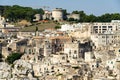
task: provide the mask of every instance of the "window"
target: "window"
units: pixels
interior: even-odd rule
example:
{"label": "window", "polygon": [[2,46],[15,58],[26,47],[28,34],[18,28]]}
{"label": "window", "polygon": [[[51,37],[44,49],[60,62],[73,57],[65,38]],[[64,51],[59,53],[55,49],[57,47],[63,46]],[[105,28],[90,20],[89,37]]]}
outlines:
{"label": "window", "polygon": [[77,51],[75,49],[74,54],[77,54]]}
{"label": "window", "polygon": [[105,31],[102,31],[102,33],[105,33]]}
{"label": "window", "polygon": [[48,48],[50,48],[50,45],[48,45]]}
{"label": "window", "polygon": [[32,53],[30,48],[29,51],[30,55]]}
{"label": "window", "polygon": [[98,33],[98,31],[99,30],[95,29],[95,33]]}
{"label": "window", "polygon": [[101,31],[97,32],[100,33],[101,33]]}
{"label": "window", "polygon": [[78,58],[73,55],[73,59],[77,59]]}
{"label": "window", "polygon": [[65,60],[65,57],[63,55],[62,60]]}
{"label": "window", "polygon": [[113,64],[113,61],[111,61],[111,64]]}
{"label": "window", "polygon": [[94,28],[98,28],[98,26],[94,26]]}
{"label": "window", "polygon": [[102,26],[102,28],[107,28],[107,26]]}
{"label": "window", "polygon": [[105,31],[108,29],[101,29]]}
{"label": "window", "polygon": [[112,26],[108,26],[108,28],[112,28]]}

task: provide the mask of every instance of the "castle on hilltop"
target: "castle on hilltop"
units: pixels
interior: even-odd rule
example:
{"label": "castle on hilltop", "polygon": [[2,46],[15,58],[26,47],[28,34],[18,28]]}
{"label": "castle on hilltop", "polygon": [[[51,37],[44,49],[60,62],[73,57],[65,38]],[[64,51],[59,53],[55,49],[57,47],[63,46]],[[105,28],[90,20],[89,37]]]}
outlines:
{"label": "castle on hilltop", "polygon": [[76,20],[79,20],[80,19],[80,15],[78,14],[73,13],[67,14],[66,14],[64,9],[60,8],[56,8],[51,11],[53,12],[47,11],[49,10],[44,10],[44,15],[39,14],[35,14],[35,19],[32,21],[46,20],[50,20],[63,21],[63,20],[72,18]]}

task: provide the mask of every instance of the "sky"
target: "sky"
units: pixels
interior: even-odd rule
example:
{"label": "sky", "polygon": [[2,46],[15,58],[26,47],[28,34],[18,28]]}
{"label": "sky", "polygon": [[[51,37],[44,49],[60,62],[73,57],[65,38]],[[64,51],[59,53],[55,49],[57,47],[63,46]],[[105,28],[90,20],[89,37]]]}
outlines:
{"label": "sky", "polygon": [[106,13],[120,13],[120,0],[0,0],[0,5],[17,5],[30,7],[37,8],[41,8],[43,6],[47,6],[51,7],[48,9],[51,10],[55,8],[62,8],[67,10],[67,12],[71,12],[76,10],[81,11],[83,10],[86,14],[93,14],[97,16],[99,16]]}

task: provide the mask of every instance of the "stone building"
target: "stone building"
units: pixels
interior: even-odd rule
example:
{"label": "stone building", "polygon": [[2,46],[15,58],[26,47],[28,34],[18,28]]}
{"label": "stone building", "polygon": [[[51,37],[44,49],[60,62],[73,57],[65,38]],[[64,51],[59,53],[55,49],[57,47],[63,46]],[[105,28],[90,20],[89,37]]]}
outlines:
{"label": "stone building", "polygon": [[[105,33],[93,34],[91,35],[91,39],[94,43],[97,49],[98,47],[103,47],[104,46],[105,47],[105,46],[109,46],[110,47],[110,45],[118,45],[120,43],[120,39],[119,38],[120,36],[119,36],[119,31],[112,32],[112,31],[106,31]],[[112,46],[111,47],[112,47]],[[114,46],[113,47],[114,47]]]}
{"label": "stone building", "polygon": [[10,51],[14,51],[24,53],[24,49],[26,45],[27,47],[27,43],[28,39],[23,39],[19,40],[10,40],[9,44],[6,46],[12,50]]}
{"label": "stone building", "polygon": [[44,51],[43,49],[44,52],[44,56],[50,56],[48,55],[52,54],[52,44],[47,40],[45,40],[43,44],[44,46],[43,45]]}
{"label": "stone building", "polygon": [[91,53],[92,49],[92,46],[90,41],[82,43],[79,42],[81,41],[74,41],[76,42],[66,43],[64,45],[64,53],[68,54],[68,59],[70,60],[74,59],[73,60],[81,59],[79,58],[85,58],[85,52],[89,52],[90,51]]}
{"label": "stone building", "polygon": [[80,14],[71,13],[70,15],[67,15],[67,19],[73,18],[75,20],[80,20]]}
{"label": "stone building", "polygon": [[64,49],[64,44],[67,42],[71,42],[72,40],[72,38],[67,36],[59,36],[57,37],[51,37],[50,39],[52,43],[52,52],[55,53],[61,51],[65,50]]}
{"label": "stone building", "polygon": [[52,63],[55,64],[63,64],[67,62],[67,54],[59,52],[56,54],[52,55],[53,57],[51,59]]}
{"label": "stone building", "polygon": [[52,14],[53,20],[55,20],[59,21],[63,20],[64,16],[63,9],[61,8],[55,8],[57,9],[53,9]]}
{"label": "stone building", "polygon": [[44,15],[42,16],[43,18],[43,20],[52,20],[52,13],[49,11],[48,10],[44,10]]}
{"label": "stone building", "polygon": [[42,20],[42,15],[40,14],[36,14],[34,15],[35,19],[32,20],[34,21],[38,21]]}
{"label": "stone building", "polygon": [[[64,54],[65,52],[68,56],[68,60],[71,62],[78,59],[81,57],[80,52],[80,48],[79,50],[80,46],[79,43],[75,42],[77,43],[65,43],[64,46]],[[73,62],[73,63],[74,63],[75,62]]]}

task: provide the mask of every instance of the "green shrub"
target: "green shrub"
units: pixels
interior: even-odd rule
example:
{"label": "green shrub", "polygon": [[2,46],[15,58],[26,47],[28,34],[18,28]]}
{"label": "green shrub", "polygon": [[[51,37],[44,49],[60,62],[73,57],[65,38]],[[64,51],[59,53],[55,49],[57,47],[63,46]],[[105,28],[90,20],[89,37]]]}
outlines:
{"label": "green shrub", "polygon": [[55,29],[60,29],[62,27],[60,26],[55,26]]}
{"label": "green shrub", "polygon": [[11,54],[6,58],[6,62],[10,63],[8,64],[13,64],[14,61],[20,59],[22,55],[23,54],[17,53],[13,53]]}

